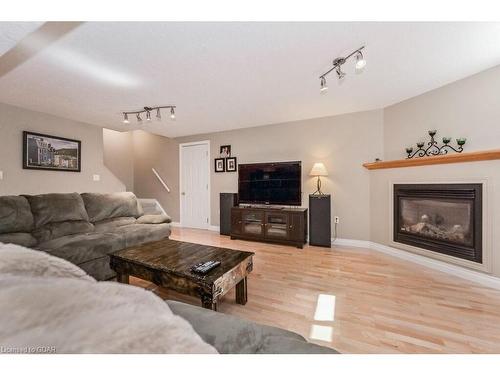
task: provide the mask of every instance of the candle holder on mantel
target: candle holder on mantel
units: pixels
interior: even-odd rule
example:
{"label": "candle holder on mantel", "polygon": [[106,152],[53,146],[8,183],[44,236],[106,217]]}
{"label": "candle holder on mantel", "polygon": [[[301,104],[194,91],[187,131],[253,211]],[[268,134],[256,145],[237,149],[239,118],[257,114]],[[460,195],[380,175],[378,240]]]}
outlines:
{"label": "candle holder on mantel", "polygon": [[456,139],[457,144],[458,146],[456,148],[450,145],[451,137],[442,137],[443,146],[438,146],[438,142],[434,138],[437,132],[436,130],[429,130],[428,133],[432,139],[427,143],[428,147],[424,148],[425,142],[417,142],[418,149],[414,152],[412,147],[406,147],[406,153],[408,154],[407,159],[411,159],[415,157],[422,157],[429,156],[444,155],[448,153],[449,151],[453,151],[460,154],[463,150],[463,146],[466,142],[466,138],[460,138]]}

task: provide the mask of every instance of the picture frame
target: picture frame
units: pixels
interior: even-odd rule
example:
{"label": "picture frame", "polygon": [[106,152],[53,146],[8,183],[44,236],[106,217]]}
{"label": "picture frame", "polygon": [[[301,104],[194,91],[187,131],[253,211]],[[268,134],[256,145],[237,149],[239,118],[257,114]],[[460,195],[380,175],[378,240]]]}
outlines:
{"label": "picture frame", "polygon": [[220,146],[220,158],[226,158],[231,157],[231,145],[224,145]]}
{"label": "picture frame", "polygon": [[81,141],[45,134],[26,131],[23,131],[23,158],[23,169],[60,171],[71,172],[81,172]]}
{"label": "picture frame", "polygon": [[236,172],[237,170],[237,158],[235,157],[230,157],[226,158],[226,171],[229,172]]}
{"label": "picture frame", "polygon": [[214,163],[214,169],[216,173],[218,173],[225,172],[225,159],[223,158],[215,158]]}

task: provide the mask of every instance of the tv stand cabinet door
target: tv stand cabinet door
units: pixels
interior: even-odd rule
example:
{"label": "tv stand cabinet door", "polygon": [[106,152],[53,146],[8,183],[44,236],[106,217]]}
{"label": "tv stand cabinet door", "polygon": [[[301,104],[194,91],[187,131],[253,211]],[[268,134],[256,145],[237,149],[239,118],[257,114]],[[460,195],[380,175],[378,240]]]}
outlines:
{"label": "tv stand cabinet door", "polygon": [[289,214],[280,212],[266,212],[265,219],[265,237],[271,239],[275,239],[288,240],[289,236]]}
{"label": "tv stand cabinet door", "polygon": [[306,223],[304,221],[304,215],[300,213],[291,213],[290,216],[290,221],[288,226],[289,232],[289,240],[294,241],[298,243],[305,243],[305,227]]}
{"label": "tv stand cabinet door", "polygon": [[248,209],[244,209],[241,213],[241,222],[242,220],[241,234],[248,237],[252,237],[263,238],[265,231],[264,212],[256,210]]}

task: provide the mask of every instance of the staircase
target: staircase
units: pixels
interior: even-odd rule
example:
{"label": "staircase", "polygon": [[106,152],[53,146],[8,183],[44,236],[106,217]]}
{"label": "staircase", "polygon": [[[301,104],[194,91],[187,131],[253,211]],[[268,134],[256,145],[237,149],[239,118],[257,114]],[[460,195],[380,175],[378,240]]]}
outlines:
{"label": "staircase", "polygon": [[156,199],[138,198],[139,201],[143,208],[144,212],[144,214],[166,214],[166,213],[163,208],[160,204]]}

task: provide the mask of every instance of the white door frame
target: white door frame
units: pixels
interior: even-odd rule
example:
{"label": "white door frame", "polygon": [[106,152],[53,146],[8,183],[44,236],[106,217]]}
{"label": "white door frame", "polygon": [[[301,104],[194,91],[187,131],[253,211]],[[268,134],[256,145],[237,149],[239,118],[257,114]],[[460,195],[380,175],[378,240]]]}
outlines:
{"label": "white door frame", "polygon": [[182,197],[182,161],[182,147],[189,146],[200,145],[204,144],[208,145],[208,161],[207,165],[208,171],[208,212],[208,223],[206,223],[206,229],[209,229],[211,225],[211,156],[210,139],[201,141],[182,143],[179,144],[179,195],[180,213],[179,224],[182,228],[183,224],[183,220]]}

